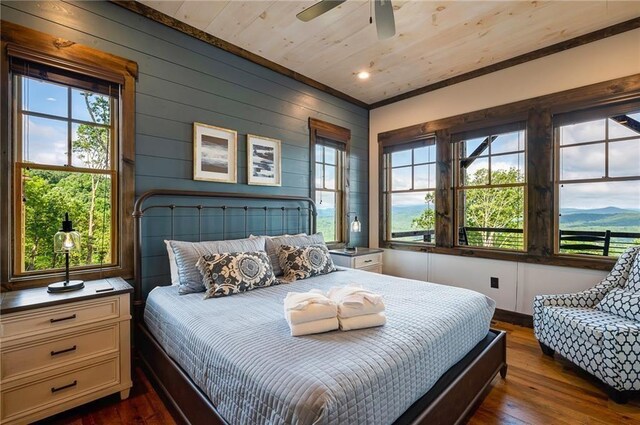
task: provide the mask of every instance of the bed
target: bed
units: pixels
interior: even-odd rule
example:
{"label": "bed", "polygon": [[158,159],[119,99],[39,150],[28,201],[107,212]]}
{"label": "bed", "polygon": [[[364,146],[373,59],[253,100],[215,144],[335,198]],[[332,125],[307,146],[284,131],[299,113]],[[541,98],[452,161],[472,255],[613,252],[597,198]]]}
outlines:
{"label": "bed", "polygon": [[[498,372],[506,375],[505,334],[488,329],[494,308],[493,301],[481,294],[463,289],[398,278],[349,269],[284,285],[280,285],[222,298],[203,300],[201,294],[178,295],[176,287],[150,285],[144,290],[141,274],[137,272],[135,304],[138,308],[136,342],[140,357],[148,372],[179,418],[185,423],[278,424],[450,424],[462,422]],[[385,327],[346,332],[337,331],[297,338],[291,337],[282,313],[282,301],[288,291],[305,291],[313,288],[324,289],[348,283],[359,283],[384,295],[388,319]],[[140,219],[148,209],[169,208],[173,234],[175,203],[142,207],[148,198],[204,198],[215,203],[225,199],[260,202],[259,197],[236,194],[226,194],[160,191],[143,195],[136,206],[137,234],[140,242],[143,237]],[[272,230],[284,233],[287,226],[300,228],[303,222],[309,232],[315,231],[315,206],[307,198],[270,197],[269,202],[295,203],[292,207],[271,207],[278,213],[282,228]],[[253,206],[238,206],[245,232],[250,232],[251,208],[268,211],[257,204]],[[139,242],[136,260],[141,267],[143,245]],[[307,205],[309,219],[304,218],[300,202]],[[199,203],[194,205],[200,216],[203,205]],[[221,220],[225,223],[235,221],[225,215]],[[289,208],[295,219],[285,216]],[[269,218],[264,218],[265,232],[268,226]]]}

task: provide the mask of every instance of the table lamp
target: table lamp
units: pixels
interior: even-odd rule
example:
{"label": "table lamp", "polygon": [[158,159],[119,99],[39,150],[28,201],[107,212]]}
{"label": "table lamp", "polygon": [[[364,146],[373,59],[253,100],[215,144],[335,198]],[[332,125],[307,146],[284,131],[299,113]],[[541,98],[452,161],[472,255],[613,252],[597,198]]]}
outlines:
{"label": "table lamp", "polygon": [[48,286],[48,293],[58,293],[78,290],[84,288],[84,282],[81,280],[70,280],[69,271],[69,260],[70,252],[80,249],[80,236],[78,232],[73,229],[72,223],[69,219],[68,213],[65,213],[65,219],[62,223],[62,229],[55,234],[54,239],[54,251],[57,253],[65,253],[65,281],[53,283]]}
{"label": "table lamp", "polygon": [[354,219],[350,224],[347,241],[345,245],[345,251],[357,251],[356,247],[351,247],[349,246],[351,238],[350,235],[352,233],[357,233],[361,232],[361,222],[359,221],[357,216],[355,212],[349,212],[345,215],[349,218],[351,214],[354,214]]}

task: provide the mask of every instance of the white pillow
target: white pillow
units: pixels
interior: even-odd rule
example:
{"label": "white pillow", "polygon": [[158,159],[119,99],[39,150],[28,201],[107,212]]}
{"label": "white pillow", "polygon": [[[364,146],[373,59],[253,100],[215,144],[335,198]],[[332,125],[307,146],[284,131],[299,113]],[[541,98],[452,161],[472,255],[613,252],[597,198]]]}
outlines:
{"label": "white pillow", "polygon": [[170,268],[171,282],[172,286],[176,286],[180,283],[179,279],[178,268],[176,261],[175,254],[168,240],[164,240],[167,250],[169,261]]}

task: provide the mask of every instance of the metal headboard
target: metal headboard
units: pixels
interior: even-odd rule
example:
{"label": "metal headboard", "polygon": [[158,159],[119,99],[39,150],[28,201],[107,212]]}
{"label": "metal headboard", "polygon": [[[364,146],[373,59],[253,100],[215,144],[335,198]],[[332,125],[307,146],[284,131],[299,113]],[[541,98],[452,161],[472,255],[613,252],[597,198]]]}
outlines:
{"label": "metal headboard", "polygon": [[[174,190],[152,190],[142,194],[135,202],[133,215],[134,219],[135,242],[134,247],[135,263],[134,306],[140,306],[144,305],[142,268],[143,256],[143,226],[142,221],[146,213],[151,210],[163,210],[167,212],[170,223],[170,238],[173,239],[176,225],[176,211],[187,210],[196,211],[197,218],[198,240],[202,240],[203,230],[203,213],[210,210],[217,210],[221,212],[222,227],[221,231],[223,240],[230,234],[236,234],[243,233],[245,238],[249,236],[249,212],[263,214],[264,220],[263,234],[269,234],[269,219],[274,219],[274,212],[281,216],[281,233],[293,232],[298,233],[308,230],[312,233],[316,232],[317,209],[314,201],[308,197],[303,197],[279,195],[264,195],[247,193],[223,192],[209,192]],[[242,229],[228,229],[232,217],[244,217]],[[187,200],[190,198],[207,198],[195,204],[191,203],[176,202],[177,199]],[[147,205],[151,200],[159,198],[169,199],[170,203],[154,203]],[[240,205],[226,205],[238,200],[246,200],[248,204]],[[293,227],[288,225],[292,214],[297,218]]]}

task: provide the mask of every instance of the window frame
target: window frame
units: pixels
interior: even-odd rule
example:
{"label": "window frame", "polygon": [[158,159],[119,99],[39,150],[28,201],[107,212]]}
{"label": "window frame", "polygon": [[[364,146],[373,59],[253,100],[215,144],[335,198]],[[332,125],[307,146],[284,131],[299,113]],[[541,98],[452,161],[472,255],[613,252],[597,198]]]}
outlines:
{"label": "window frame", "polygon": [[[379,244],[381,248],[417,251],[481,258],[602,270],[610,270],[617,259],[610,257],[597,257],[582,258],[578,256],[558,254],[554,251],[554,236],[557,226],[554,219],[555,200],[554,173],[555,164],[553,126],[555,116],[571,112],[582,112],[605,107],[633,108],[629,105],[640,103],[640,73],[629,76],[493,107],[384,132],[377,134],[378,146],[379,170],[383,171],[382,150],[383,145],[422,138],[435,134],[437,147],[436,246],[384,241],[382,193],[383,181],[379,182],[378,192],[380,201]],[[520,252],[456,246],[457,231],[454,225],[453,172],[453,161],[452,134],[508,124],[519,121],[526,121],[526,181],[527,207],[525,214],[527,239],[524,252]]]}
{"label": "window frame", "polygon": [[112,218],[116,223],[111,233],[116,235],[114,246],[113,264],[73,268],[70,272],[72,278],[87,280],[117,276],[127,279],[135,277],[132,214],[135,197],[135,85],[139,69],[135,62],[2,20],[2,39],[0,53],[0,82],[2,90],[2,102],[11,113],[3,114],[0,123],[0,129],[3,140],[0,161],[2,168],[0,191],[0,216],[2,223],[0,230],[0,279],[3,291],[41,286],[60,280],[65,275],[63,270],[37,271],[20,273],[18,251],[15,244],[20,242],[20,236],[15,233],[17,219],[14,212],[22,210],[21,202],[17,202],[16,184],[19,179],[16,151],[14,144],[14,106],[12,102],[12,94],[16,88],[10,66],[13,60],[34,63],[56,75],[63,84],[69,77],[81,79],[88,91],[97,80],[120,85],[120,96],[117,110],[119,127],[116,141],[118,153],[112,152],[112,164],[117,170],[115,203],[112,207]]}
{"label": "window frame", "polygon": [[316,188],[316,146],[320,145],[332,147],[344,152],[341,162],[337,157],[337,163],[342,162],[341,167],[336,163],[336,174],[337,192],[341,192],[336,198],[336,235],[339,235],[340,241],[329,241],[328,246],[331,249],[343,248],[349,240],[349,224],[347,218],[346,220],[349,206],[349,183],[351,131],[348,129],[328,122],[313,118],[309,118],[310,146],[310,196],[315,202],[317,189]]}
{"label": "window frame", "polygon": [[[437,235],[437,227],[438,217],[435,213],[434,236],[430,242],[392,240],[392,222],[391,199],[394,193],[434,192],[434,203],[437,196],[437,169],[434,177],[435,185],[433,188],[415,189],[415,167],[421,165],[429,165],[434,164],[437,168],[438,156],[438,149],[435,135],[433,134],[426,137],[411,141],[403,142],[400,140],[396,142],[381,145],[380,160],[380,202],[381,206],[380,211],[381,230],[380,239],[382,243],[396,243],[417,246],[435,246]],[[412,172],[411,185],[411,189],[392,190],[392,168],[411,168]],[[424,163],[415,163],[414,158],[414,149],[428,146],[434,146],[435,150],[435,155],[434,160]],[[403,166],[393,167],[391,161],[393,152],[402,152],[411,150],[411,163]]]}
{"label": "window frame", "polygon": [[[82,89],[87,86],[79,80],[75,80],[70,76],[66,82],[59,82],[54,79],[42,78],[43,80],[57,84],[64,87],[67,93],[68,111],[69,116],[65,118],[49,114],[24,110],[22,78],[34,78],[27,73],[17,72],[9,74],[12,81],[12,124],[13,128],[12,141],[12,147],[15,151],[13,162],[15,179],[13,188],[14,222],[13,229],[14,241],[22,241],[14,244],[12,249],[14,253],[13,274],[17,278],[64,272],[64,267],[42,270],[24,271],[25,250],[24,241],[25,235],[24,220],[25,212],[23,198],[24,185],[22,179],[23,171],[30,169],[77,173],[106,175],[110,177],[110,202],[112,206],[110,243],[112,250],[112,258],[110,262],[96,265],[73,266],[70,270],[78,271],[117,266],[116,260],[118,252],[117,215],[119,176],[118,170],[119,142],[119,106],[120,102],[119,89],[115,99],[110,94],[110,121],[108,125],[75,119],[71,116],[71,93],[73,89]],[[23,125],[25,117],[35,117],[64,122],[67,128],[67,159],[71,163],[66,165],[41,164],[25,161],[23,154]],[[109,168],[103,169],[95,169],[87,167],[77,167],[72,165],[72,129],[74,124],[84,124],[108,129],[110,141],[109,152]],[[106,93],[94,92],[104,95]]]}
{"label": "window frame", "polygon": [[[608,182],[615,182],[636,181],[640,185],[640,174],[636,176],[630,176],[610,177],[609,156],[609,144],[632,140],[640,140],[640,135],[610,140],[608,130],[610,117],[627,113],[640,111],[640,100],[602,107],[597,107],[558,114],[553,117],[553,154],[554,158],[553,177],[554,200],[553,205],[554,222],[553,243],[553,251],[555,256],[561,256],[579,258],[586,260],[592,259],[593,255],[576,253],[560,253],[560,186],[564,184],[584,184]],[[597,145],[604,144],[604,169],[605,175],[600,178],[569,179],[565,180],[561,179],[560,155],[561,149],[568,147]],[[601,140],[573,143],[563,147],[560,143],[561,126],[592,121],[593,120],[605,120],[605,138]]]}
{"label": "window frame", "polygon": [[[526,252],[527,246],[528,195],[527,184],[527,158],[528,154],[526,122],[521,121],[487,127],[481,129],[452,134],[451,141],[453,148],[453,177],[454,181],[453,190],[453,216],[454,229],[460,229],[464,218],[464,206],[459,205],[460,193],[469,190],[497,189],[504,188],[521,187],[523,191],[523,224],[522,229],[523,245],[522,249],[514,249],[494,247],[486,247],[474,245],[461,245],[455,233],[453,237],[453,246],[460,247],[487,250],[495,250],[520,253]],[[522,150],[512,151],[495,154],[491,153],[493,141],[487,144],[488,153],[465,157],[461,156],[463,145],[468,140],[480,137],[489,137],[512,133],[517,131],[524,131],[524,144]],[[491,184],[492,166],[492,158],[507,155],[524,154],[523,170],[523,183]],[[461,169],[461,160],[472,158],[488,158],[488,184],[471,186],[464,183],[464,176]]]}

